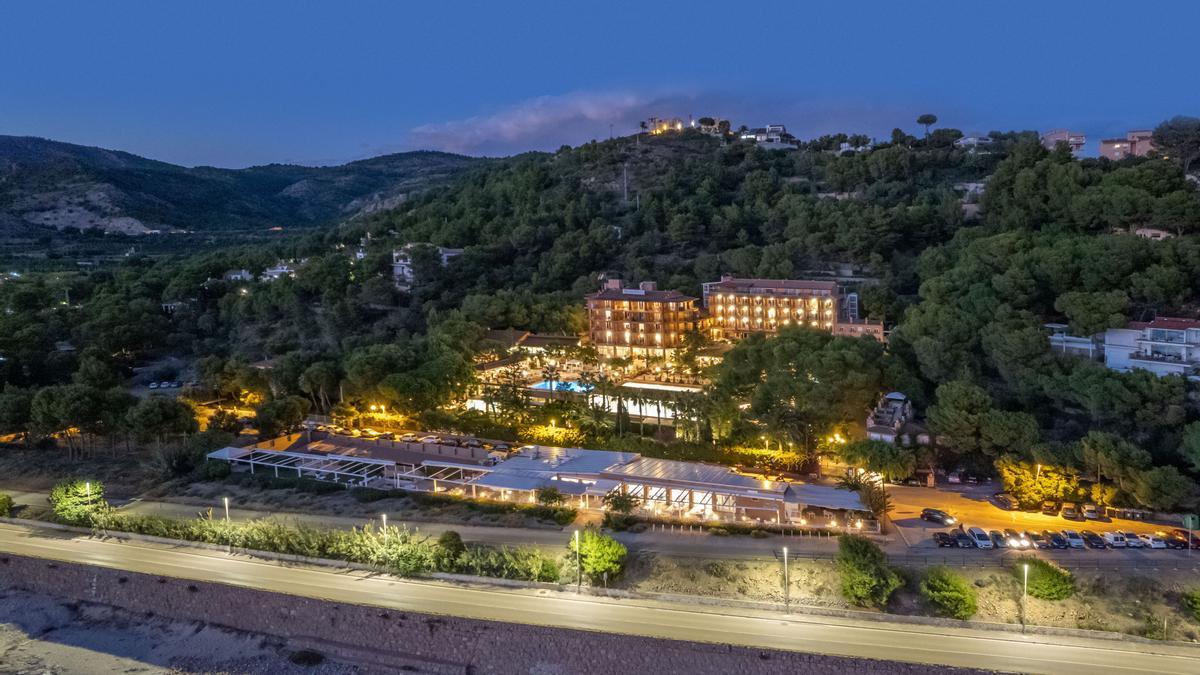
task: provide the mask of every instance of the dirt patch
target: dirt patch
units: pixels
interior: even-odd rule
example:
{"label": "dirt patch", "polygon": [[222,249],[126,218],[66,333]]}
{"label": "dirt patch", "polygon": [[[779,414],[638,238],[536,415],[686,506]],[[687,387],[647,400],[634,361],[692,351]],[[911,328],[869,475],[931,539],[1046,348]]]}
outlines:
{"label": "dirt patch", "polygon": [[70,459],[65,450],[53,448],[43,449],[29,449],[3,446],[0,450],[0,473],[6,489],[48,492],[55,484],[68,477],[81,476],[104,482],[108,498],[123,498],[132,497],[158,483],[160,479],[153,468],[154,461],[153,452],[141,450],[129,451],[121,449],[115,451],[97,450],[91,457],[83,459]]}
{"label": "dirt patch", "polygon": [[394,522],[414,521],[499,527],[561,529],[561,525],[540,521],[524,513],[489,513],[473,510],[465,503],[435,504],[420,504],[406,497],[393,497],[366,503],[358,501],[349,490],[323,494],[310,493],[292,489],[266,489],[220,482],[197,482],[183,485],[165,485],[145,493],[144,498],[208,508],[221,503],[223,497],[227,497],[240,508],[259,511],[300,513],[367,520],[375,518],[382,512],[387,512]]}
{"label": "dirt patch", "polygon": [[[1046,601],[1028,597],[1027,620],[1030,625],[1118,632],[1150,638],[1186,641],[1200,641],[1200,626],[1182,610],[1181,593],[1200,584],[1189,571],[1156,571],[1153,577],[1126,570],[1076,572],[1076,594],[1062,601]],[[640,592],[690,595],[746,601],[784,602],[781,563],[764,561],[708,560],[649,554],[632,556],[625,574],[613,587]],[[1019,625],[1021,617],[1022,581],[1003,569],[954,569],[977,590],[978,611],[973,620]],[[830,608],[855,609],[841,598],[839,576],[832,561],[801,561],[790,565],[790,600],[793,604]],[[933,613],[919,594],[920,569],[899,569],[907,583],[893,595],[887,612],[902,615],[929,615]]]}

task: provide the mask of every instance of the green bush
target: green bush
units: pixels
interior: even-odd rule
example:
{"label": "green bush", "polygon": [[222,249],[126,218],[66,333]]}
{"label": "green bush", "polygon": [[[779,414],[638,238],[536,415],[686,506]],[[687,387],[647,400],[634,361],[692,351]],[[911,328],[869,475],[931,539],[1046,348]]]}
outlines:
{"label": "green bush", "polygon": [[1191,616],[1195,621],[1200,622],[1200,588],[1196,588],[1183,594],[1183,603],[1185,608],[1189,611]]}
{"label": "green bush", "polygon": [[627,548],[609,536],[601,533],[593,528],[587,528],[579,534],[579,550],[576,549],[576,540],[573,535],[568,546],[574,554],[581,556],[582,572],[594,581],[604,578],[606,574],[610,578],[617,576],[622,571],[627,552]]}
{"label": "green bush", "polygon": [[843,596],[853,604],[866,607],[884,607],[893,592],[903,583],[899,576],[886,564],[886,556],[876,544],[866,538],[856,535],[840,535],[839,540],[839,549],[836,562],[841,578],[841,588]]}
{"label": "green bush", "polygon": [[361,503],[371,503],[390,498],[400,497],[405,494],[401,491],[384,490],[375,488],[359,487],[351,489],[351,496],[357,501]]}
{"label": "green bush", "polygon": [[200,480],[211,481],[222,480],[228,477],[231,473],[231,467],[228,462],[220,461],[206,461],[197,468],[197,475]]}
{"label": "green bush", "polygon": [[51,491],[49,498],[55,516],[61,522],[72,525],[89,525],[96,514],[102,512],[108,506],[103,497],[104,489],[102,482],[72,479],[58,483]]}
{"label": "green bush", "polygon": [[1012,571],[1019,581],[1024,581],[1024,565],[1028,563],[1028,591],[1029,595],[1042,600],[1060,600],[1070,597],[1074,592],[1074,578],[1070,572],[1047,561],[1037,558],[1028,557],[1018,559],[1012,567]]}
{"label": "green bush", "polygon": [[9,517],[11,514],[14,507],[14,502],[11,496],[6,493],[0,493],[0,517]]}
{"label": "green bush", "polygon": [[921,595],[941,614],[962,620],[970,619],[977,612],[977,602],[975,589],[961,576],[944,567],[934,567],[929,570],[920,586]]}

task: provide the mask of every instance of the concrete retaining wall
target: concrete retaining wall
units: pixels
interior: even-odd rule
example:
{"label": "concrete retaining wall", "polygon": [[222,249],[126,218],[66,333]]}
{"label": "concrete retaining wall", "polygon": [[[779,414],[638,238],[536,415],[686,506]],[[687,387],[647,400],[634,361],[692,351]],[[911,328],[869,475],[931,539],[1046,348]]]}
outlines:
{"label": "concrete retaining wall", "polygon": [[98,603],[185,621],[197,620],[244,631],[269,634],[286,639],[293,648],[312,648],[335,658],[386,668],[414,672],[474,675],[497,673],[594,673],[607,675],[632,669],[664,673],[808,673],[819,675],[852,672],[901,673],[927,673],[927,666],[656,639],[399,612],[232,587],[216,583],[174,579],[77,564],[0,554],[0,585],[77,601]]}

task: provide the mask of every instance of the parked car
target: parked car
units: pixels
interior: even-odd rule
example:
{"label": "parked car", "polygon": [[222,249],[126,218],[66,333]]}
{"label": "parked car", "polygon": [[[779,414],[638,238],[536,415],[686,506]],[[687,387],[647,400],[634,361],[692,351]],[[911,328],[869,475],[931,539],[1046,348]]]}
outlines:
{"label": "parked car", "polygon": [[1127,540],[1123,533],[1115,531],[1104,532],[1103,537],[1104,543],[1111,548],[1127,548]]}
{"label": "parked car", "polygon": [[500,452],[507,453],[511,451],[510,445],[503,443],[497,443],[492,447],[492,451],[496,452]]}
{"label": "parked car", "polygon": [[1056,501],[1048,500],[1042,503],[1041,511],[1044,515],[1053,516],[1057,516],[1061,507]]}
{"label": "parked car", "polygon": [[1001,492],[993,494],[993,500],[1001,509],[1008,510],[1014,510],[1019,506],[1017,502],[1011,495]]}
{"label": "parked car", "polygon": [[1007,547],[1007,541],[1003,534],[996,530],[991,530],[988,534],[995,548],[1003,548]]}
{"label": "parked car", "polygon": [[1061,515],[1064,519],[1075,520],[1080,519],[1079,505],[1075,503],[1069,502],[1062,505]]}
{"label": "parked car", "polygon": [[420,438],[418,442],[425,444],[438,444],[442,443],[442,439],[435,435],[427,435]]}
{"label": "parked car", "polygon": [[1089,530],[1082,530],[1080,534],[1088,548],[1097,549],[1103,549],[1107,548],[1105,541],[1101,536],[1094,532]]}
{"label": "parked car", "polygon": [[406,433],[399,437],[399,440],[408,443],[416,442],[418,438],[416,434],[410,433]]}
{"label": "parked car", "polygon": [[1060,533],[1049,530],[1044,530],[1042,534],[1049,542],[1051,547],[1055,549],[1066,549],[1070,547],[1068,540]]}
{"label": "parked car", "polygon": [[1122,531],[1120,532],[1124,537],[1128,548],[1144,548],[1145,543],[1137,533],[1126,531]]}
{"label": "parked car", "polygon": [[149,389],[156,389],[159,387],[159,383],[155,382],[151,382],[148,386]]}
{"label": "parked car", "polygon": [[470,438],[466,440],[465,445],[466,447],[475,448],[479,448],[483,447],[483,443],[479,439],[475,438]]}
{"label": "parked car", "polygon": [[1187,530],[1178,528],[1174,528],[1168,533],[1171,535],[1185,542],[1190,542],[1190,544],[1192,549],[1200,549],[1200,536]]}
{"label": "parked car", "polygon": [[926,508],[921,511],[920,519],[936,523],[942,525],[953,525],[958,521],[945,511],[938,509]]}
{"label": "parked car", "polygon": [[1168,544],[1166,540],[1158,535],[1148,534],[1139,535],[1139,539],[1143,542],[1144,547],[1150,549],[1164,549],[1168,548]]}
{"label": "parked car", "polygon": [[1031,544],[1029,540],[1021,533],[1011,528],[1003,530],[1006,538],[1009,548],[1029,548]]}
{"label": "parked car", "polygon": [[1087,503],[1083,505],[1082,514],[1085,519],[1097,519],[1100,517],[1098,508],[1095,504]]}
{"label": "parked car", "polygon": [[973,538],[965,532],[961,530],[956,530],[953,535],[959,548],[973,548],[975,545]]}
{"label": "parked car", "polygon": [[967,529],[967,533],[973,541],[975,547],[983,549],[989,549],[993,548],[993,543],[986,531],[978,527],[972,527]]}
{"label": "parked car", "polygon": [[1038,549],[1045,549],[1050,548],[1050,543],[1048,539],[1039,532],[1031,531],[1026,531],[1024,534],[1027,539],[1031,542],[1032,546]]}
{"label": "parked car", "polygon": [[1156,534],[1162,538],[1167,549],[1184,550],[1188,549],[1188,544],[1187,540],[1161,532]]}
{"label": "parked car", "polygon": [[938,547],[957,547],[957,543],[954,537],[945,532],[938,531],[933,534],[933,539]]}
{"label": "parked car", "polygon": [[1084,548],[1085,542],[1082,536],[1077,532],[1073,530],[1063,530],[1062,535],[1067,541],[1069,548],[1078,549]]}

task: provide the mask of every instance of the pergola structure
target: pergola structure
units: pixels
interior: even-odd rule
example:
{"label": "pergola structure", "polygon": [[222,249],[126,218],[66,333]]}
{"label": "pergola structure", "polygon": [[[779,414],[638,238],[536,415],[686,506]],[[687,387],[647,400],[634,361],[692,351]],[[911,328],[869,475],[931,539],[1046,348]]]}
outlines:
{"label": "pergola structure", "polygon": [[393,461],[345,455],[305,453],[244,448],[227,447],[208,453],[208,458],[228,461],[233,465],[243,465],[248,467],[250,472],[269,471],[274,477],[289,476],[294,472],[296,477],[303,477],[355,485],[365,486],[374,482],[395,482],[398,471],[397,463]]}

